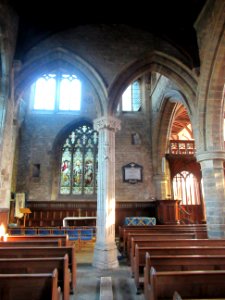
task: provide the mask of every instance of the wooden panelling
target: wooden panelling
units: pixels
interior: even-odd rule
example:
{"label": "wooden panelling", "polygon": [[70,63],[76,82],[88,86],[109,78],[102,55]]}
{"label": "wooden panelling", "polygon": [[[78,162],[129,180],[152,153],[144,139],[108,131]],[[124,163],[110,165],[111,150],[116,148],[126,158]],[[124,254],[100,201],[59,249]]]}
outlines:
{"label": "wooden panelling", "polygon": [[[63,218],[71,216],[96,216],[97,208],[97,203],[93,201],[80,202],[64,201],[59,202],[57,201],[27,201],[27,207],[29,207],[32,212],[27,218],[26,225],[30,227],[35,226],[62,226],[63,222]],[[155,202],[116,202],[116,232],[118,232],[119,225],[123,225],[125,217],[134,216],[143,216],[156,217]],[[23,222],[23,219],[17,220],[21,226]],[[77,225],[72,220],[69,225]]]}
{"label": "wooden panelling", "polygon": [[[88,216],[92,217],[97,215],[97,203],[93,201],[80,202],[64,201],[28,201],[27,206],[33,212],[27,216],[26,226],[33,227],[39,226],[48,227],[63,226],[63,218],[71,216]],[[115,223],[116,234],[118,234],[118,230],[119,226],[123,225],[126,217],[136,217],[141,216],[152,217],[156,217],[157,224],[178,224],[179,222],[178,200],[155,200],[157,201],[145,202],[116,202]],[[70,221],[69,226],[82,225],[74,221]],[[17,221],[18,225],[23,225],[23,218],[18,220]]]}
{"label": "wooden panelling", "polygon": [[157,210],[157,217],[160,224],[179,224],[180,222],[179,210],[178,208],[180,200],[171,200],[167,199],[169,200],[156,200]]}

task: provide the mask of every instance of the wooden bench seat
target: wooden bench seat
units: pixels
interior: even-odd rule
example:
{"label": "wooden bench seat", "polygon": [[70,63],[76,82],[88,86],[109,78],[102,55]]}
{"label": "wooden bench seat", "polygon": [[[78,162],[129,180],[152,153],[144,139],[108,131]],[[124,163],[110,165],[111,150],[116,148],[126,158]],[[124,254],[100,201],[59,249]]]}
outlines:
{"label": "wooden bench seat", "polygon": [[58,284],[61,288],[64,300],[69,300],[69,295],[70,291],[69,287],[70,283],[70,275],[68,261],[68,255],[66,254],[62,257],[55,257],[33,258],[0,258],[0,274],[18,274],[25,273],[23,274],[30,273],[50,273],[56,268],[58,272]]}
{"label": "wooden bench seat", "polygon": [[59,239],[60,239],[62,243],[62,246],[69,246],[69,238],[67,234],[63,234],[63,235],[30,235],[9,235],[7,239],[7,241],[13,241],[36,240],[49,240],[54,239],[52,240]]}
{"label": "wooden bench seat", "polygon": [[[225,247],[223,246],[198,246],[168,247],[142,247],[138,245],[136,245],[135,251],[135,255],[133,264],[133,268],[131,271],[132,274],[135,278],[135,272],[140,272],[145,267],[146,263],[146,254],[148,251],[151,256],[163,256],[170,255],[174,256],[181,255],[217,255],[215,256],[221,255],[225,255]],[[138,282],[137,285],[138,289],[139,288],[139,284]],[[139,278],[138,280],[137,278],[137,283],[139,280]],[[136,275],[137,277],[138,278],[138,275]]]}
{"label": "wooden bench seat", "polygon": [[144,282],[146,283],[150,281],[150,271],[152,266],[157,271],[179,271],[202,270],[225,270],[225,255],[162,255],[158,256],[154,255],[150,255],[148,251],[145,255],[144,278],[142,273],[143,265],[140,266],[138,270],[135,265],[135,274],[134,276],[135,280],[135,284],[138,292],[141,292]]}
{"label": "wooden bench seat", "polygon": [[152,230],[149,228],[140,228],[142,229],[137,228],[135,229],[128,229],[124,231],[124,235],[121,243],[120,244],[121,249],[119,249],[125,253],[126,253],[127,243],[128,243],[128,239],[130,239],[130,236],[134,235],[149,234],[182,234],[187,235],[185,234],[190,234],[194,235],[194,239],[195,238],[203,239],[208,238],[207,230],[205,229],[197,230],[184,230],[186,229],[180,230],[173,229],[165,230]]}
{"label": "wooden bench seat", "polygon": [[60,300],[60,295],[61,293],[60,288],[58,285],[58,272],[55,268],[51,273],[21,274],[0,274],[0,292],[1,300],[41,300],[45,299],[54,300]]}
{"label": "wooden bench seat", "polygon": [[46,239],[44,240],[34,240],[10,241],[3,241],[5,242],[0,241],[0,247],[36,247],[36,246],[39,247],[44,246],[42,247],[51,246],[60,247],[62,246],[62,242],[61,239],[54,239],[50,240]]}
{"label": "wooden bench seat", "polygon": [[150,282],[146,283],[145,289],[148,289],[147,297],[146,300],[172,299],[175,291],[182,295],[182,297],[192,299],[196,298],[201,299],[211,298],[212,299],[217,299],[224,298],[225,292],[225,286],[224,282],[225,274],[225,270],[189,271],[166,271],[158,272],[152,267],[150,271]]}
{"label": "wooden bench seat", "polygon": [[127,239],[127,247],[125,250],[129,261],[130,257],[130,253],[132,246],[133,241],[141,241],[139,240],[149,241],[167,240],[188,239],[195,239],[195,234],[193,233],[169,233],[129,233]]}
{"label": "wooden bench seat", "polygon": [[205,224],[194,224],[192,225],[165,225],[145,226],[119,226],[119,247],[122,252],[123,250],[124,245],[126,242],[127,234],[130,232],[136,232],[136,233],[140,232],[144,232],[169,233],[194,233],[197,239],[198,238],[208,238],[207,229],[207,228]]}
{"label": "wooden bench seat", "polygon": [[131,267],[133,262],[132,260],[135,255],[135,246],[137,245],[141,247],[152,247],[150,246],[159,247],[171,247],[178,246],[176,247],[187,246],[225,246],[225,239],[176,239],[166,240],[166,239],[155,241],[148,238],[137,237],[131,238],[131,248],[130,253]]}
{"label": "wooden bench seat", "polygon": [[66,254],[68,254],[69,262],[69,268],[71,272],[70,292],[73,293],[75,288],[76,288],[76,264],[75,251],[75,247],[73,246],[69,246],[65,247],[18,247],[10,248],[10,250],[6,247],[0,247],[0,258],[19,258],[26,257],[30,258],[35,257],[61,257],[65,255]]}

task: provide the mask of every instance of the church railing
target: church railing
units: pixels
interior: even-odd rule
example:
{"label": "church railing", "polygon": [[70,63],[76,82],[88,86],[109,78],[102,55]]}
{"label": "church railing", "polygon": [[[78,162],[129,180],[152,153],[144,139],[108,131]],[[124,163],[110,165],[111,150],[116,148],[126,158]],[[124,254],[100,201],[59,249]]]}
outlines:
{"label": "church railing", "polygon": [[195,147],[195,143],[194,141],[186,140],[170,140],[169,149],[169,154],[189,155],[191,155],[195,154],[196,150]]}

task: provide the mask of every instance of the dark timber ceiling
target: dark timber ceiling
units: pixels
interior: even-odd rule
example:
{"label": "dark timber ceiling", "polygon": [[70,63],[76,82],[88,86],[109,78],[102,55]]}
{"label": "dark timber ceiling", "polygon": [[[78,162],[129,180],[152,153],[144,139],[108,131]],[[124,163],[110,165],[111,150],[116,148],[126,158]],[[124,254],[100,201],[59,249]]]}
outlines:
{"label": "dark timber ceiling", "polygon": [[94,2],[68,0],[64,0],[59,2],[55,0],[8,0],[9,3],[19,16],[19,32],[16,53],[16,58],[23,59],[23,55],[33,46],[43,39],[55,32],[85,24],[101,23],[99,24],[112,23],[115,27],[115,23],[126,24],[131,26],[131,30],[135,28],[143,29],[169,41],[179,49],[187,54],[192,62],[192,67],[199,67],[199,59],[196,34],[193,25],[203,6],[206,0],[157,0],[145,2],[124,3],[122,7],[122,2],[118,3],[114,2]]}

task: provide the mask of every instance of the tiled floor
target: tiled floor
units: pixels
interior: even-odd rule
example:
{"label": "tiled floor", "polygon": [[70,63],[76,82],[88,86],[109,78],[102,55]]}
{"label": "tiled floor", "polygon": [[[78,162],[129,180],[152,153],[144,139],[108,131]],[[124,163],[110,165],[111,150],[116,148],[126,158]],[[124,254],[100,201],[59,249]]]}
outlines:
{"label": "tiled floor", "polygon": [[144,294],[136,295],[136,291],[133,278],[131,278],[130,267],[127,265],[125,260],[119,260],[119,267],[115,269],[109,270],[99,270],[93,267],[92,264],[93,253],[94,249],[94,245],[90,245],[86,244],[81,247],[81,249],[76,249],[77,267],[77,288],[75,294],[70,297],[71,300],[99,300],[100,290],[100,278],[103,276],[112,276],[113,300],[144,300]]}

